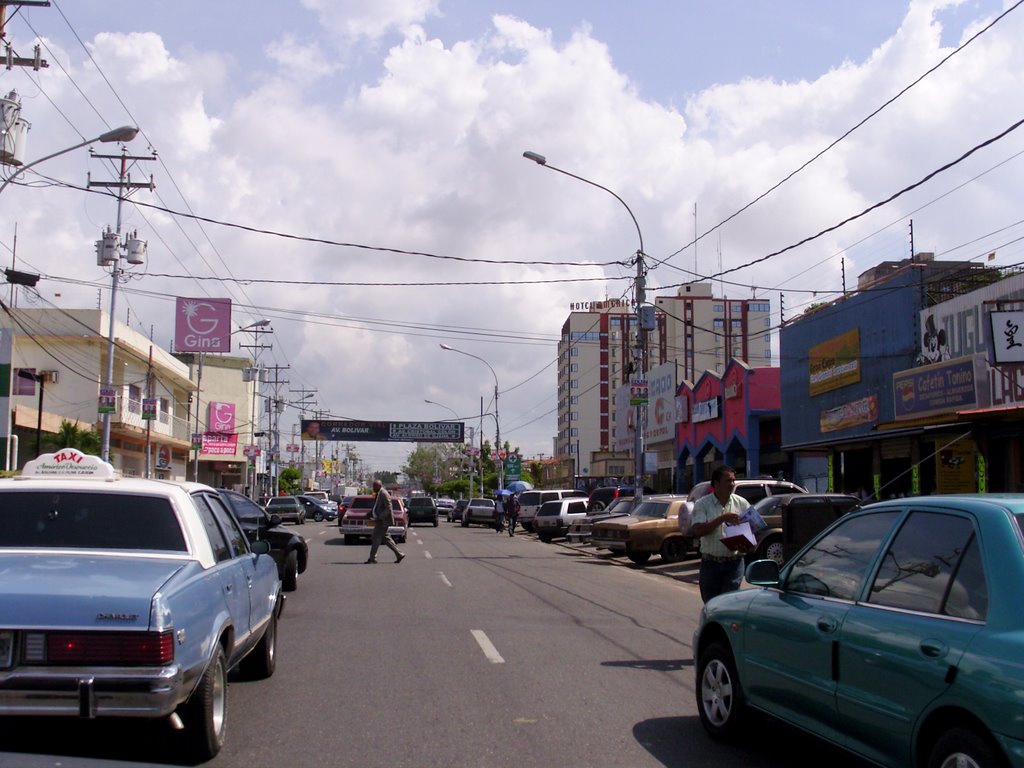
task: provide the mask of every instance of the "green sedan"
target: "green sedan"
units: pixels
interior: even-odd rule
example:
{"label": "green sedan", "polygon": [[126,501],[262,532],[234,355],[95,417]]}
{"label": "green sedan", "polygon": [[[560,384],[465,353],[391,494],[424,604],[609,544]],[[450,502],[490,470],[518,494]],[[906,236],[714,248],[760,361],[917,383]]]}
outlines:
{"label": "green sedan", "polygon": [[694,641],[697,709],[706,731],[719,739],[740,738],[751,710],[766,713],[882,766],[922,768],[993,768],[1024,764],[1024,495],[983,495],[909,497],[873,504],[839,519],[783,566],[767,559],[751,563],[745,576],[753,587],[721,595],[706,603]]}

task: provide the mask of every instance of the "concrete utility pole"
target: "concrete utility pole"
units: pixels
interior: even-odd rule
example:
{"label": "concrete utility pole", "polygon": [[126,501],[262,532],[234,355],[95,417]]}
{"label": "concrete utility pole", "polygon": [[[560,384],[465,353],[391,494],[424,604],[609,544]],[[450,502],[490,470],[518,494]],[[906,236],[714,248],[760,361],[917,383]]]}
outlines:
{"label": "concrete utility pole", "polygon": [[284,402],[280,397],[280,386],[290,383],[287,379],[279,379],[279,375],[282,370],[288,370],[291,366],[270,366],[267,370],[272,370],[274,375],[273,384],[274,397],[272,401],[273,405],[268,416],[269,420],[270,438],[271,485],[273,497],[278,495],[280,486],[279,482],[280,462],[280,433],[279,429],[280,415],[284,409]]}
{"label": "concrete utility pole", "polygon": [[250,425],[251,438],[250,449],[252,454],[249,458],[253,466],[253,474],[250,489],[251,498],[258,499],[259,495],[257,487],[258,481],[258,470],[254,451],[257,445],[257,436],[259,421],[259,416],[256,404],[259,397],[260,385],[266,378],[264,373],[266,369],[259,367],[259,354],[264,349],[271,349],[273,345],[265,344],[260,344],[259,335],[267,333],[273,333],[273,329],[269,329],[265,326],[255,324],[250,328],[242,329],[254,334],[254,343],[249,345],[239,344],[240,348],[247,348],[252,350],[253,365],[246,373],[244,380],[253,383],[252,407]]}
{"label": "concrete utility pole", "polygon": [[[93,181],[90,174],[87,178],[87,188],[98,187],[117,190],[117,210],[115,231],[104,236],[102,248],[98,248],[98,264],[111,266],[111,289],[106,372],[103,383],[103,388],[108,396],[114,385],[113,379],[114,365],[116,309],[117,286],[121,278],[121,259],[126,257],[130,264],[142,263],[141,257],[134,259],[134,248],[129,247],[129,242],[121,243],[122,210],[124,201],[137,189],[148,189],[152,191],[155,187],[152,176],[148,182],[132,182],[129,173],[129,167],[139,162],[156,160],[156,155],[144,156],[128,155],[125,149],[118,155],[102,155],[90,152],[94,158],[119,161],[119,173],[117,182],[103,182]],[[108,408],[103,414],[101,453],[103,461],[109,461],[111,420],[111,412]]]}

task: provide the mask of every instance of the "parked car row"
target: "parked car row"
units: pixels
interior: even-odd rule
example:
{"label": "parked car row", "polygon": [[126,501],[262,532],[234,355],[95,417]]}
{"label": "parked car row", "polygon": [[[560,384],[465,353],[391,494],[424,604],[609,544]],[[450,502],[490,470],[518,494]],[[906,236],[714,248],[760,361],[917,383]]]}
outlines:
{"label": "parked car row", "polygon": [[[525,520],[521,511],[520,521],[526,530],[535,532],[545,543],[562,536],[572,543],[586,544],[626,557],[637,565],[644,565],[656,554],[666,563],[676,562],[688,555],[699,555],[699,541],[689,534],[694,503],[712,491],[709,482],[697,483],[688,495],[645,493],[641,500],[636,500],[632,485],[596,489],[587,501],[578,490],[533,490],[520,493],[521,508],[527,511]],[[781,564],[814,535],[840,516],[859,506],[860,502],[856,496],[837,494],[810,494],[797,484],[772,478],[743,478],[736,481],[734,493],[748,500],[767,525],[756,533],[757,549],[750,559],[768,557]]]}

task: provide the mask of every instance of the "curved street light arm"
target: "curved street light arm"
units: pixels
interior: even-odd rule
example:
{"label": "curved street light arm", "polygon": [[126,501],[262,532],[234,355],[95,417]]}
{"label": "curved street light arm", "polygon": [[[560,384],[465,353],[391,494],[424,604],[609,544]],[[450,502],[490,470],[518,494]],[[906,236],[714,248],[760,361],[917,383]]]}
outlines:
{"label": "curved street light arm", "polygon": [[523,157],[551,170],[567,176],[602,190],[615,198],[627,211],[634,224],[638,235],[639,243],[639,252],[644,255],[644,249],[642,233],[636,218],[629,206],[619,195],[610,189],[600,184],[549,164],[544,156],[534,152],[528,151],[524,151]]}
{"label": "curved street light arm", "polygon": [[0,194],[16,178],[31,168],[37,165],[61,155],[89,145],[98,142],[108,143],[118,141],[124,142],[132,140],[138,132],[138,128],[131,126],[123,126],[48,155],[21,166],[0,185]]}

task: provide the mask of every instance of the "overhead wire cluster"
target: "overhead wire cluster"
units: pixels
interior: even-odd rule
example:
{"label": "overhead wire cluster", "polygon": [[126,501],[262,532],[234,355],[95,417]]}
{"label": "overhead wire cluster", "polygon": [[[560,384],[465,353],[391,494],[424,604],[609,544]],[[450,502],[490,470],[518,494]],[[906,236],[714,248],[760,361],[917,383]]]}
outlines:
{"label": "overhead wire cluster", "polygon": [[[446,338],[468,336],[506,343],[550,345],[558,338],[538,334],[524,339],[522,334],[512,330],[460,328],[400,322],[379,318],[358,318],[321,312],[257,306],[246,293],[246,286],[270,284],[309,285],[314,282],[250,276],[236,276],[205,227],[211,225],[287,240],[359,251],[483,265],[519,265],[573,268],[595,268],[626,267],[632,263],[628,259],[605,261],[486,259],[402,249],[271,230],[243,223],[223,221],[196,213],[165,162],[158,156],[163,171],[182,203],[184,211],[171,206],[157,192],[158,205],[135,200],[129,201],[148,224],[155,236],[163,240],[158,228],[144,215],[148,209],[168,214],[195,254],[211,274],[195,275],[168,244],[167,250],[181,269],[181,274],[166,272],[147,272],[149,277],[186,280],[208,295],[205,285],[214,281],[232,296],[233,302],[256,317],[266,315],[381,332]],[[661,266],[690,274],[691,279],[652,290],[663,290],[716,279],[724,283],[724,277],[795,249],[842,228],[923,185],[1019,129],[1024,121],[1020,120],[905,187],[853,215],[785,247],[708,275],[698,275],[672,264],[672,259],[754,206],[827,153],[998,24],[1024,2],[1020,0],[1010,6],[930,68],[778,182],[668,256],[651,259],[651,270]],[[609,275],[598,277],[561,276],[549,279],[414,282],[315,281],[316,285],[338,287],[358,285],[437,287],[453,286],[517,285],[627,281],[634,279],[628,275]],[[57,0],[52,3],[112,94],[130,117],[132,112],[74,28]],[[181,225],[183,221],[193,221],[219,265],[212,265],[201,248]],[[58,64],[62,73],[105,125],[103,116],[67,69]],[[45,91],[38,77],[32,80],[54,108],[80,136],[84,135]],[[506,391],[516,389],[557,363],[557,357]],[[27,13],[17,16],[45,46],[45,39],[33,27]],[[777,288],[730,283],[754,291],[772,292]],[[48,180],[66,187],[103,194],[71,184]],[[154,295],[139,288],[128,288],[125,293]],[[81,283],[58,275],[48,275],[52,280]],[[823,295],[840,295],[840,291],[822,291]],[[286,350],[280,349],[274,352],[286,358]],[[778,331],[776,326],[762,333]],[[142,135],[153,144],[142,128]]]}

